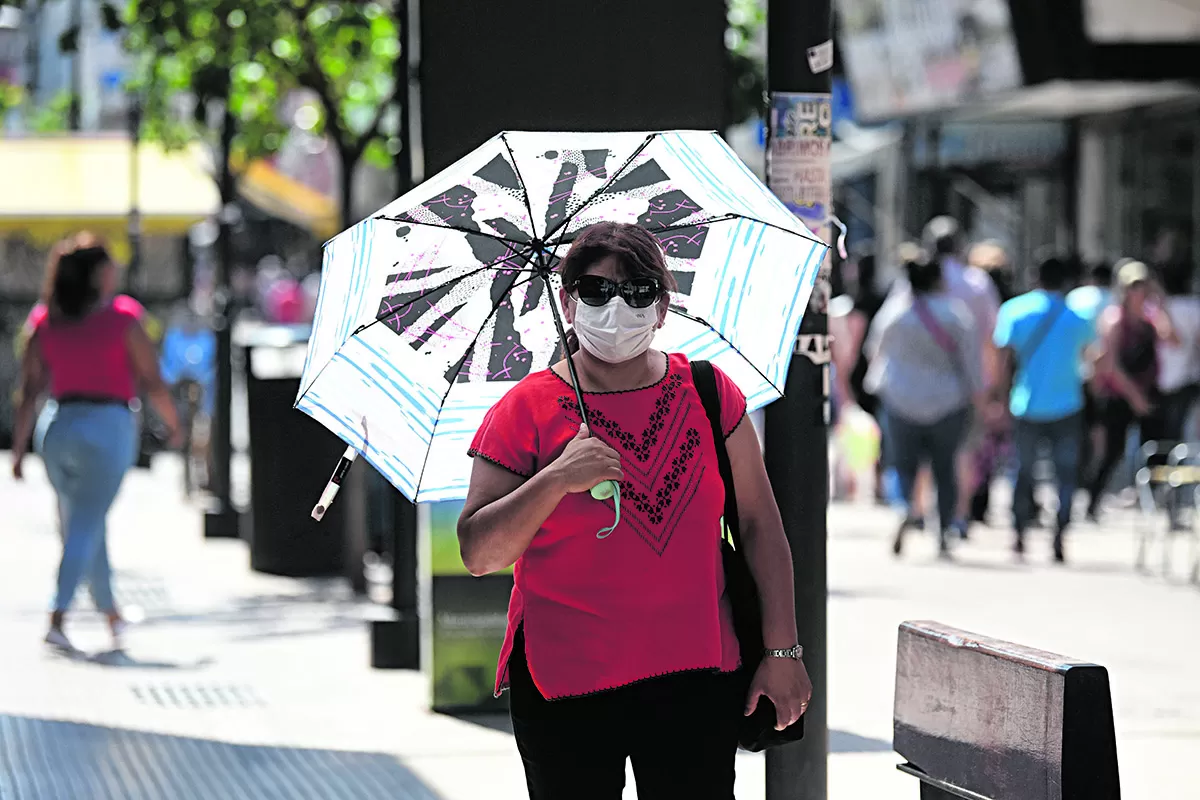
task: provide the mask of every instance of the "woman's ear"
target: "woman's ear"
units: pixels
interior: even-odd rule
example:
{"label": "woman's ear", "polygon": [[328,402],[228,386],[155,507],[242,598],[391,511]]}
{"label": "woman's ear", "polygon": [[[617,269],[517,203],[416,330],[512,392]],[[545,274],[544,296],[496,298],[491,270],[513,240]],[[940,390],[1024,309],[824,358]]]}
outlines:
{"label": "woman's ear", "polygon": [[656,328],[661,329],[665,324],[670,305],[670,295],[664,295],[657,304],[658,320]]}
{"label": "woman's ear", "polygon": [[574,325],[575,307],[573,300],[565,288],[559,288],[559,295],[560,307],[562,308],[566,324],[569,325]]}

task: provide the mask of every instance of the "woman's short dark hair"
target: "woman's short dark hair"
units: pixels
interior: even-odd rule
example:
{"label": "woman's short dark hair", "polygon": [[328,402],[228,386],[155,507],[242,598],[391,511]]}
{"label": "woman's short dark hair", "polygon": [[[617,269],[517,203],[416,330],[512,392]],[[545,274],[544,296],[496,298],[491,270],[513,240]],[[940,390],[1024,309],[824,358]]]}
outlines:
{"label": "woman's short dark hair", "polygon": [[941,285],[942,277],[941,264],[939,260],[931,257],[927,251],[915,244],[909,243],[901,246],[899,253],[900,260],[913,293],[918,295],[931,293]]}
{"label": "woman's short dark hair", "polygon": [[103,240],[90,232],[82,232],[57,243],[51,251],[48,262],[42,299],[51,313],[70,319],[78,319],[87,314],[100,298],[100,289],[97,278],[100,269],[112,261]]}
{"label": "woman's short dark hair", "polygon": [[658,280],[665,293],[677,290],[677,282],[667,266],[662,247],[656,238],[644,228],[634,224],[610,222],[601,222],[588,227],[577,234],[571,247],[559,266],[559,270],[564,286],[570,287],[594,264],[609,256],[616,256],[628,278],[650,277]]}

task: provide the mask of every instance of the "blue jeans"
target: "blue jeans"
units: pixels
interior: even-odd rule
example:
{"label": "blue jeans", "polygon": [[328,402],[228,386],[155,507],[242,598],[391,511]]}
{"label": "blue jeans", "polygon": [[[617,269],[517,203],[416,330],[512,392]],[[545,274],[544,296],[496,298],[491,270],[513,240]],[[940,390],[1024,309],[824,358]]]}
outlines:
{"label": "blue jeans", "polygon": [[1059,495],[1058,526],[1060,531],[1066,528],[1071,520],[1072,505],[1079,478],[1079,461],[1084,430],[1082,414],[1078,413],[1060,419],[1044,421],[1015,420],[1014,441],[1017,459],[1017,475],[1013,501],[1014,526],[1019,535],[1028,528],[1032,520],[1034,502],[1034,471],[1041,446],[1047,445],[1054,468]]}
{"label": "blue jeans", "polygon": [[86,576],[95,607],[102,612],[115,612],[106,542],[106,516],[116,496],[124,475],[134,462],[137,448],[136,424],[133,413],[126,407],[119,405],[73,403],[60,406],[50,402],[39,421],[35,444],[44,461],[48,476],[57,496],[63,548],[53,609],[56,613],[68,611],[79,585]]}
{"label": "blue jeans", "polygon": [[930,461],[937,492],[939,522],[943,530],[953,523],[957,501],[957,476],[955,466],[955,457],[966,430],[969,411],[963,409],[951,413],[931,424],[921,424],[910,421],[893,412],[888,412],[886,426],[890,464],[896,470],[905,505],[906,514],[910,513],[916,479],[922,461],[926,459]]}

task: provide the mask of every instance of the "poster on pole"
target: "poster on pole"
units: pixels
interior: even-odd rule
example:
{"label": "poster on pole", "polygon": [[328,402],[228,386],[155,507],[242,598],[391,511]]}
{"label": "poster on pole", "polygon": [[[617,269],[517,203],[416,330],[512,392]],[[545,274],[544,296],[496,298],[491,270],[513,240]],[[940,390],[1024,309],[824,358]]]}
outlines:
{"label": "poster on pole", "polygon": [[428,620],[426,646],[426,669],[431,679],[431,707],[440,711],[469,712],[499,711],[507,708],[507,699],[493,696],[496,666],[506,629],[508,601],[513,587],[512,568],[480,578],[471,577],[461,561],[456,529],[463,506],[461,500],[419,505],[419,525],[425,544],[425,579],[429,612],[424,618]]}
{"label": "poster on pole", "polygon": [[[832,242],[830,224],[833,213],[831,163],[832,133],[832,98],[830,94],[792,93],[772,93],[770,113],[770,141],[767,163],[768,184],[779,199],[816,235],[828,243]],[[809,308],[823,312],[828,304],[830,259],[827,255],[812,295]]]}

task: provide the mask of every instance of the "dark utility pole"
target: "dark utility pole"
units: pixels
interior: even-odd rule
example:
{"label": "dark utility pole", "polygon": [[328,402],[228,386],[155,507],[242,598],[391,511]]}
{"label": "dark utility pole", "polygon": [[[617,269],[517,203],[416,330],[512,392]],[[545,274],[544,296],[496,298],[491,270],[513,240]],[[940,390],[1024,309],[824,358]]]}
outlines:
{"label": "dark utility pole", "polygon": [[[68,129],[73,132],[79,132],[81,128],[82,59],[83,31],[83,19],[82,0],[71,0],[68,31],[74,31],[74,48],[71,59],[71,73],[70,78],[71,94],[68,112]],[[36,37],[38,32],[34,31],[32,35]]]}
{"label": "dark utility pole", "polygon": [[217,507],[205,513],[205,538],[239,538],[238,516],[231,499],[231,471],[232,453],[231,430],[232,394],[232,330],[235,308],[232,293],[233,251],[232,207],[236,196],[235,178],[229,161],[236,128],[236,120],[226,98],[223,104],[218,152],[220,163],[219,191],[221,206],[218,217],[217,260],[218,274],[214,306],[214,325],[216,337],[216,401],[214,411],[212,445],[213,471],[211,483]]}
{"label": "dark utility pole", "polygon": [[[385,539],[384,547],[390,552],[393,566],[391,604],[396,613],[395,619],[372,624],[372,666],[380,668],[420,669],[420,639],[417,520],[416,506],[401,494],[389,488],[392,497],[391,536]],[[397,198],[413,188],[413,156],[411,146],[411,91],[415,73],[414,51],[416,25],[412,25],[410,2],[400,0],[393,6],[401,49],[394,66],[400,147],[394,158]]]}
{"label": "dark utility pole", "polygon": [[127,271],[127,290],[136,298],[140,292],[141,278],[141,229],[140,206],[140,133],[142,122],[142,107],[140,95],[132,92],[129,96],[129,120],[131,151],[130,172],[130,206],[127,225],[127,233],[130,249]]}
{"label": "dark utility pole", "polygon": [[[767,407],[765,430],[767,466],[793,555],[798,633],[815,691],[805,717],[805,738],[800,742],[766,752],[766,800],[824,800],[827,796],[828,707],[827,590],[826,558],[828,487],[828,368],[829,356],[827,312],[829,281],[827,258],[805,315],[791,363],[784,398]],[[831,69],[833,57],[831,0],[768,0],[768,183],[788,206],[829,242],[827,221],[832,213],[829,166]]]}

